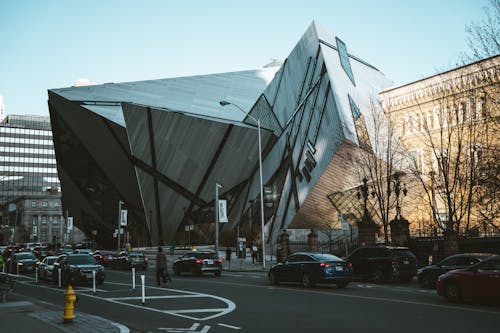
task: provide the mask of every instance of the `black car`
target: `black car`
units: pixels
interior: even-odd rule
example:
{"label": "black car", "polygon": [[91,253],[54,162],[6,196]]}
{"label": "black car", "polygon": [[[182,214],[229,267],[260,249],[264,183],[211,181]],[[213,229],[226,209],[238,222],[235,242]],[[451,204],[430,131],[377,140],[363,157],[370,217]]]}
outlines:
{"label": "black car", "polygon": [[352,252],[348,259],[353,264],[353,274],[354,278],[363,279],[367,279],[377,283],[390,280],[399,280],[403,282],[408,282],[417,274],[417,263],[415,255],[406,247],[394,247],[388,246],[374,245],[372,246],[366,246],[358,248]]}
{"label": "black car", "polygon": [[462,269],[467,268],[494,255],[495,254],[481,253],[467,253],[463,254],[458,254],[447,257],[435,265],[432,265],[420,268],[417,272],[418,281],[422,286],[435,288],[439,276],[452,270],[458,269]]}
{"label": "black car", "polygon": [[6,265],[7,272],[13,274],[17,274],[19,267],[19,273],[34,272],[35,269],[39,261],[36,257],[32,252],[16,252],[18,253],[13,253],[11,257],[7,260]]}
{"label": "black car", "polygon": [[220,276],[222,271],[222,259],[218,257],[216,253],[212,251],[192,251],[194,252],[189,252],[184,255],[176,260],[173,267],[175,275],[179,275],[184,272],[188,272],[194,275],[200,275],[204,272],[211,272],[215,274],[215,276]]}
{"label": "black car", "polygon": [[88,254],[63,254],[57,258],[53,265],[53,272],[52,277],[54,284],[58,284],[58,270],[61,269],[61,284],[63,285],[93,282],[93,275],[92,271],[95,271],[96,284],[100,285],[103,284],[105,277],[104,267],[98,263],[92,255]]}
{"label": "black car", "polygon": [[302,252],[297,252],[287,257],[284,262],[273,265],[268,273],[268,277],[271,284],[277,284],[283,282],[297,282],[306,287],[311,287],[318,283],[334,283],[339,288],[345,288],[352,279],[352,264],[340,258],[330,254]]}
{"label": "black car", "polygon": [[118,256],[114,258],[112,263],[112,267],[116,269],[130,269],[134,267],[139,269],[146,270],[148,264],[148,260],[144,253],[138,252],[129,252],[123,251],[118,254]]}

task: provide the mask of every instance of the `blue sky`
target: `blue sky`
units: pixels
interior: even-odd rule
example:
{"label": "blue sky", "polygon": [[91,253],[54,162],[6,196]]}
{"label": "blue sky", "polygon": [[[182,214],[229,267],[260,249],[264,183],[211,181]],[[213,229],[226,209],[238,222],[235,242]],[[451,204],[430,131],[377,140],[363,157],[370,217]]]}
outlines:
{"label": "blue sky", "polygon": [[122,82],[243,70],[260,68],[274,58],[285,59],[313,20],[346,42],[348,50],[375,66],[397,84],[408,83],[453,67],[459,62],[460,52],[467,51],[465,25],[479,21],[484,17],[483,7],[487,4],[486,0],[293,0],[284,1],[190,0],[2,0],[0,4],[0,94],[4,99],[6,114],[35,114],[48,115],[47,89],[71,86],[81,77],[95,83]]}

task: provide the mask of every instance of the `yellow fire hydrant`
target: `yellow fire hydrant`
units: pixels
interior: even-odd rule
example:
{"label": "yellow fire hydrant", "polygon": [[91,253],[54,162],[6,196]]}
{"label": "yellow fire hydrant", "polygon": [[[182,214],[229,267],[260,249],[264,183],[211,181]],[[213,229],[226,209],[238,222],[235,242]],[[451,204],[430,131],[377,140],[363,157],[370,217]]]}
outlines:
{"label": "yellow fire hydrant", "polygon": [[76,301],[76,295],[71,285],[72,284],[69,284],[65,292],[65,298],[64,315],[63,320],[64,318],[64,323],[71,323],[75,317],[74,314],[74,304]]}

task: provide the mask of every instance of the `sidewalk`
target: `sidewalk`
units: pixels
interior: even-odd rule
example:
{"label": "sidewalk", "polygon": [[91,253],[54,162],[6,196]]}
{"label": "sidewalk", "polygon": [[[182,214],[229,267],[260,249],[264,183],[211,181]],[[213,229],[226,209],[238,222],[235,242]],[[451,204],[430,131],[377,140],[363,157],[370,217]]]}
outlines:
{"label": "sidewalk", "polygon": [[22,333],[27,332],[41,332],[48,333],[59,332],[77,333],[94,332],[98,333],[113,332],[127,333],[130,331],[124,326],[99,317],[75,311],[75,318],[72,323],[63,324],[63,309],[59,309],[52,305],[47,303],[43,303],[15,293],[15,290],[7,295],[7,299],[5,303],[0,303],[0,324],[2,331]]}
{"label": "sidewalk", "polygon": [[[218,250],[218,257],[222,259],[223,271],[227,271],[230,270],[235,272],[239,271],[242,272],[246,271],[251,272],[268,272],[272,265],[276,263],[276,256],[266,255],[266,267],[264,270],[261,262],[252,263],[251,255],[247,254],[246,258],[237,258],[234,249],[231,256],[231,264],[230,269],[225,258],[226,258],[225,250]],[[157,247],[153,247],[149,248],[135,248],[136,251],[144,252],[148,259],[150,267],[155,267],[156,263],[156,257]],[[167,250],[166,252],[168,264],[170,268],[175,260],[189,251],[188,249],[175,249],[174,254],[170,254]],[[199,246],[196,251],[212,250],[212,247],[205,247]]]}

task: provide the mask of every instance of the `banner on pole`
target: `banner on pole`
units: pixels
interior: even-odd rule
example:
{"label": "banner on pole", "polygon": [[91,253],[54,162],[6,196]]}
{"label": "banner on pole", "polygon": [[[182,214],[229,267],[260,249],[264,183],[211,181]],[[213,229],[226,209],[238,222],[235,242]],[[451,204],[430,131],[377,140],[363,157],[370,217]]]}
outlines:
{"label": "banner on pole", "polygon": [[120,213],[121,213],[120,216],[121,216],[120,221],[120,225],[123,226],[127,226],[127,215],[128,211],[124,209],[122,209]]}
{"label": "banner on pole", "polygon": [[219,222],[222,223],[226,223],[228,222],[227,211],[227,201],[225,200],[219,200]]}
{"label": "banner on pole", "polygon": [[70,231],[73,229],[73,217],[67,217],[67,230]]}

